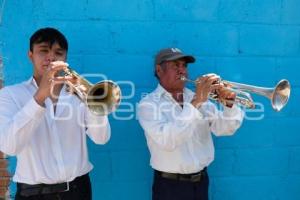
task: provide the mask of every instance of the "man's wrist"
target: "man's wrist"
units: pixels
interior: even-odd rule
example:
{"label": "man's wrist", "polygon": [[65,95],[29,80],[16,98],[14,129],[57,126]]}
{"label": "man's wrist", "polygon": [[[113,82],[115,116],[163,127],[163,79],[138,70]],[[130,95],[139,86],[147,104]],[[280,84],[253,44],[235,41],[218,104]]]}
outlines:
{"label": "man's wrist", "polygon": [[34,98],[37,104],[39,104],[41,106],[45,107],[45,103],[43,102],[45,102],[45,98],[42,97],[37,94],[36,95],[35,93]]}
{"label": "man's wrist", "polygon": [[195,99],[194,98],[191,102],[192,105],[196,108],[198,108],[202,106],[203,102],[203,101]]}

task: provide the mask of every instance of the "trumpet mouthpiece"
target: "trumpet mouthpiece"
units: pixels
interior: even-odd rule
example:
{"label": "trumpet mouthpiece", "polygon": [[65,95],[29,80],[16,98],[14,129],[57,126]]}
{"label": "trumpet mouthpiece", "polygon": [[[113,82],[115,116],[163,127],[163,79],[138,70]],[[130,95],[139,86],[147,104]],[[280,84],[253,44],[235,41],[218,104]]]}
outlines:
{"label": "trumpet mouthpiece", "polygon": [[186,81],[186,77],[182,76],[180,78],[181,81]]}

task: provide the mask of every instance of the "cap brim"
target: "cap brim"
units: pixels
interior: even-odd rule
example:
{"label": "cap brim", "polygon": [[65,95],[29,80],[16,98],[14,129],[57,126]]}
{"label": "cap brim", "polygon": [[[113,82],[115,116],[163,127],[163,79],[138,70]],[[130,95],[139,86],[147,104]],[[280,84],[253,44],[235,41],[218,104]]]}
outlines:
{"label": "cap brim", "polygon": [[166,61],[171,61],[180,59],[184,59],[186,62],[187,63],[194,63],[196,59],[192,56],[188,55],[175,55],[165,60]]}

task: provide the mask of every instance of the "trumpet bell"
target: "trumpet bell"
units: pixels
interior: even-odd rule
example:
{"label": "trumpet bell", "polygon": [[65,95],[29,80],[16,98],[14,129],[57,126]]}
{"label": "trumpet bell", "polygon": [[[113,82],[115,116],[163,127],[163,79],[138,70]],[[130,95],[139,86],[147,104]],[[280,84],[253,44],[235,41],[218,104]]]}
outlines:
{"label": "trumpet bell", "polygon": [[60,74],[62,76],[71,76],[76,79],[76,83],[70,81],[66,81],[68,88],[67,88],[70,93],[77,95],[79,99],[85,103],[88,107],[90,112],[96,115],[100,116],[107,115],[115,111],[120,104],[121,100],[121,90],[119,86],[114,82],[110,80],[104,80],[99,82],[95,84],[91,84],[89,81],[82,77],[75,71],[69,67],[66,69],[61,71]]}
{"label": "trumpet bell", "polygon": [[[223,80],[219,81],[225,84],[227,88],[227,89],[235,93],[236,93],[236,97],[234,101],[234,102],[246,107],[247,108],[255,108],[255,104],[250,94],[250,93],[254,93],[268,98],[271,102],[272,108],[276,111],[280,111],[287,103],[289,99],[291,88],[289,81],[285,79],[281,80],[281,82],[280,80],[274,88],[269,88],[261,87],[234,82]],[[193,80],[187,79],[187,78],[183,76],[179,79],[186,82],[191,82],[197,84],[198,82]],[[215,93],[210,93],[210,98],[211,96],[213,100],[218,100],[218,97],[215,97]],[[232,100],[228,101],[232,102]]]}
{"label": "trumpet bell", "polygon": [[275,87],[271,97],[272,106],[275,111],[280,111],[287,103],[289,99],[290,93],[290,84],[288,80],[287,80],[284,79],[279,82],[278,83]]}
{"label": "trumpet bell", "polygon": [[87,98],[86,101],[90,111],[94,114],[97,115],[101,116],[110,114],[110,113],[115,111],[120,104],[121,100],[121,90],[119,86],[115,83],[114,82],[109,80],[105,80],[97,83],[92,86],[89,90],[87,94]]}

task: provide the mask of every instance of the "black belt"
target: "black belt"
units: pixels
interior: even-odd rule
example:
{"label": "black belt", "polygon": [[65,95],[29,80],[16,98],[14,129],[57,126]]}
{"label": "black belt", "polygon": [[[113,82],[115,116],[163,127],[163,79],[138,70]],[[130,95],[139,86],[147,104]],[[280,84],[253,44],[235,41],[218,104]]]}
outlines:
{"label": "black belt", "polygon": [[207,177],[207,168],[205,167],[204,169],[199,172],[190,174],[183,174],[173,173],[163,172],[155,170],[155,174],[164,178],[175,180],[183,181],[196,182],[200,182],[206,175]]}
{"label": "black belt", "polygon": [[84,175],[76,178],[73,181],[69,182],[60,183],[56,184],[37,184],[33,185],[22,183],[17,183],[17,192],[22,196],[24,196],[29,197],[27,196],[41,195],[48,194],[57,193],[70,191],[71,189],[76,187],[77,184],[85,180],[85,179],[89,179],[89,175],[87,174]]}

